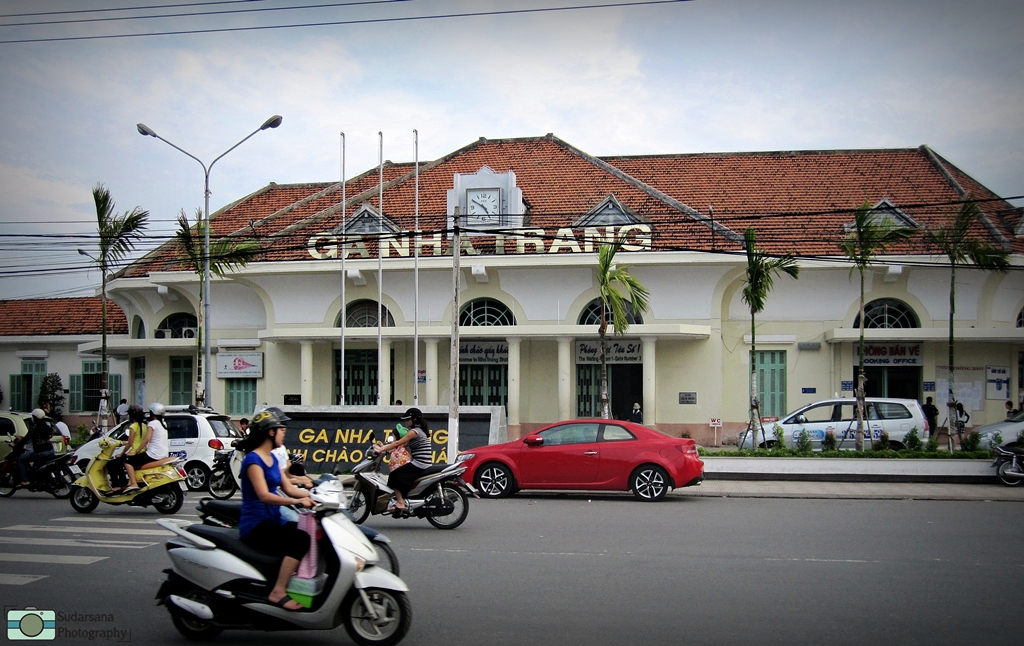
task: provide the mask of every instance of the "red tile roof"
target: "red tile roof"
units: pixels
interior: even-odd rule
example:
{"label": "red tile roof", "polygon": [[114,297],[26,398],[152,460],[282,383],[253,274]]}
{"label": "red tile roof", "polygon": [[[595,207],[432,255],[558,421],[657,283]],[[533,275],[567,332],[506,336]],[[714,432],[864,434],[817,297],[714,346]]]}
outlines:
{"label": "red tile roof", "polygon": [[[0,336],[73,335],[101,334],[102,326],[102,310],[100,297],[82,297],[76,298],[0,300]],[[128,334],[128,324],[120,307],[108,299],[107,310],[108,334]]]}
{"label": "red tile roof", "polygon": [[[473,174],[485,165],[497,173],[514,171],[528,208],[527,225],[553,230],[569,226],[611,194],[653,228],[653,250],[739,250],[744,229],[755,227],[760,246],[769,252],[835,256],[853,211],[866,201],[873,205],[885,199],[928,230],[942,226],[966,195],[990,201],[980,204],[987,218],[975,227],[975,234],[996,244],[1009,244],[1016,252],[1024,252],[1024,242],[1013,237],[1013,229],[1022,217],[1013,207],[928,148],[902,149],[648,155],[595,158],[550,135],[541,137],[496,140],[481,139],[438,160],[420,165],[420,229],[428,233],[446,229],[447,191],[453,186],[453,173]],[[340,182],[281,186],[273,184],[221,210],[213,219],[215,235],[251,236],[250,220],[268,249],[263,261],[310,260],[306,244],[311,235],[330,231],[341,222]],[[415,196],[412,164],[388,164],[385,168],[384,215],[404,230],[413,230]],[[355,213],[363,202],[378,205],[376,167],[348,180],[346,216]],[[129,276],[180,268],[171,242],[128,268]],[[925,234],[892,252],[922,253],[929,250]],[[493,252],[494,238],[474,238],[474,244],[483,253]],[[371,255],[376,255],[376,243],[366,240]]]}

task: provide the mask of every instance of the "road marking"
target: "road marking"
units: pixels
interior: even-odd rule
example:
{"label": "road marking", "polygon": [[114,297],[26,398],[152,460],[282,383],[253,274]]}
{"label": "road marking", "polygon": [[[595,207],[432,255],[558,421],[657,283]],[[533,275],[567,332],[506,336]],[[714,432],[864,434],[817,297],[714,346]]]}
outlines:
{"label": "road marking", "polygon": [[[99,523],[114,523],[137,524],[156,524],[156,518],[143,519],[105,518],[73,517],[50,518],[50,522],[76,522]],[[163,516],[159,517],[174,520],[190,520],[198,522],[198,516]]]}
{"label": "road marking", "polygon": [[0,573],[0,585],[22,585],[34,582],[43,578],[47,578],[48,575],[32,575],[8,574]]}
{"label": "road marking", "polygon": [[96,527],[56,527],[41,525],[17,525],[1,528],[2,530],[23,531],[59,532],[70,533],[93,533],[104,534],[109,533],[127,535],[166,536],[174,535],[173,533],[165,530],[151,529],[135,529]]}
{"label": "road marking", "polygon": [[[122,541],[102,539],[66,539],[33,537],[31,540],[33,545],[48,546],[83,547],[92,547],[120,549],[125,548],[133,549],[144,548],[160,544],[156,542],[144,542]],[[24,545],[26,538],[18,536],[0,536],[0,544],[13,544]]]}
{"label": "road marking", "polygon": [[[605,552],[598,553],[588,552],[581,553],[577,552],[545,552],[523,551],[493,550],[480,550],[477,552],[484,553],[507,555],[528,555],[532,556],[536,555],[543,556],[608,556]],[[477,550],[455,549],[415,548],[408,548],[412,551],[428,552],[447,553],[464,553],[476,551]]]}
{"label": "road marking", "polygon": [[810,558],[769,558],[764,559],[770,561],[791,561],[814,562],[823,562],[828,563],[832,562],[837,563],[866,563],[879,562],[881,561],[876,561],[852,559],[832,559]]}
{"label": "road marking", "polygon": [[47,563],[67,565],[87,565],[109,558],[105,556],[85,556],[63,555],[39,554],[11,553],[0,553],[0,561]]}

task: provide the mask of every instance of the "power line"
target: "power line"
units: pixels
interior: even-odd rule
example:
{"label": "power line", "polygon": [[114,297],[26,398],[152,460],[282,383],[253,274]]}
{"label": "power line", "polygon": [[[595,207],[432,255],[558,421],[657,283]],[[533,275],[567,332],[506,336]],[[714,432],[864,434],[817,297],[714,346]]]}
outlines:
{"label": "power line", "polygon": [[293,24],[167,31],[129,34],[113,34],[93,36],[79,36],[6,40],[0,40],[0,44],[82,41],[160,36],[240,32],[327,26],[342,26],[405,22],[491,16],[520,15],[611,8],[622,8],[657,5],[677,4],[694,0],[637,0],[639,1],[524,9],[515,9],[428,15],[335,21],[327,21]]}
{"label": "power line", "polygon": [[37,12],[14,14],[0,14],[0,18],[8,18],[76,14],[87,14],[122,11],[144,10],[199,6],[234,4],[246,3],[263,2],[268,0],[218,0],[220,1],[186,3],[182,4],[153,5],[149,6],[69,10],[57,11]]}

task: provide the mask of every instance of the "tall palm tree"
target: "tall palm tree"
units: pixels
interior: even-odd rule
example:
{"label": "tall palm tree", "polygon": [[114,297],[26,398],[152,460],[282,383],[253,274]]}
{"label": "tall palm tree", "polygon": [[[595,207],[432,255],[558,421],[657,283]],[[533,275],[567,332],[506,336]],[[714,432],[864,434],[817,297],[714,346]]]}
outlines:
{"label": "tall palm tree", "polygon": [[951,268],[948,329],[948,351],[949,373],[947,400],[949,429],[951,442],[955,417],[954,327],[956,270],[958,265],[971,265],[984,270],[1006,271],[1009,267],[1008,252],[998,248],[991,244],[971,236],[971,227],[982,218],[980,209],[968,194],[947,223],[929,236],[947,258]]}
{"label": "tall palm tree", "polygon": [[866,378],[863,365],[865,352],[864,348],[865,310],[865,271],[878,255],[885,253],[891,245],[908,238],[914,233],[914,229],[900,226],[890,219],[872,216],[870,203],[866,201],[855,213],[854,222],[849,226],[846,239],[838,245],[842,251],[852,262],[851,275],[855,268],[859,273],[860,282],[859,321],[860,332],[859,353],[860,366],[856,393],[857,403],[857,428],[855,438],[855,448],[859,451],[864,449],[865,392]]}
{"label": "tall palm tree", "polygon": [[106,288],[108,272],[122,261],[134,248],[137,241],[142,237],[148,221],[149,212],[137,206],[129,212],[118,214],[114,212],[115,204],[108,189],[100,182],[92,189],[97,219],[97,230],[99,238],[99,255],[94,259],[101,273],[101,291],[102,295],[101,310],[102,327],[101,334],[101,360],[102,364],[101,383],[101,390],[108,395],[107,328],[107,307]]}
{"label": "tall palm tree", "polygon": [[[790,254],[773,258],[756,247],[756,231],[748,226],[744,233],[744,245],[747,262],[744,286],[742,290],[742,301],[748,305],[751,316],[751,349],[750,360],[751,372],[749,381],[750,395],[749,421],[751,430],[760,426],[762,435],[762,442],[766,441],[764,430],[760,425],[758,417],[756,365],[756,314],[764,310],[768,292],[773,288],[774,275],[784,273],[795,279],[798,278],[799,270],[794,257]],[[757,446],[755,433],[753,447]]]}
{"label": "tall palm tree", "polygon": [[[624,243],[620,240],[610,245],[601,245],[598,252],[598,275],[599,297],[601,301],[601,312],[599,329],[600,341],[601,383],[601,416],[605,419],[611,419],[608,391],[607,368],[607,333],[609,322],[609,314],[616,336],[624,334],[629,326],[628,315],[631,310],[635,314],[642,314],[649,306],[649,291],[636,277],[630,274],[627,266],[614,264],[615,255]],[[616,285],[624,289],[624,295]]]}
{"label": "tall palm tree", "polygon": [[[203,270],[205,230],[206,223],[203,214],[203,210],[196,208],[196,225],[190,224],[184,210],[180,211],[177,217],[178,228],[175,233],[179,256],[186,265],[200,277],[200,299],[199,312],[203,312],[203,304],[206,297],[204,291]],[[250,262],[261,252],[262,248],[255,240],[223,237],[212,241],[209,257],[211,274],[221,278],[227,273],[246,266]],[[198,357],[202,357],[203,337],[206,323],[201,321],[199,333],[197,337],[197,373],[201,374],[202,367]]]}

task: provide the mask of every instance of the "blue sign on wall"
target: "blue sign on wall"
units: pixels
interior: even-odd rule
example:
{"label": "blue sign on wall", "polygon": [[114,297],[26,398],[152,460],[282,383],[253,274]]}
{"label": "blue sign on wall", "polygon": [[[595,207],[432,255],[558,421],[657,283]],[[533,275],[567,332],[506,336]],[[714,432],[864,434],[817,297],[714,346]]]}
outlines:
{"label": "blue sign on wall", "polygon": [[935,392],[935,381],[924,381],[923,384],[923,392]]}
{"label": "blue sign on wall", "polygon": [[852,380],[848,381],[841,381],[841,391],[847,392],[851,392],[854,390],[853,383],[855,383]]}
{"label": "blue sign on wall", "polygon": [[816,387],[803,387],[802,390],[802,394],[815,394],[816,392]]}

